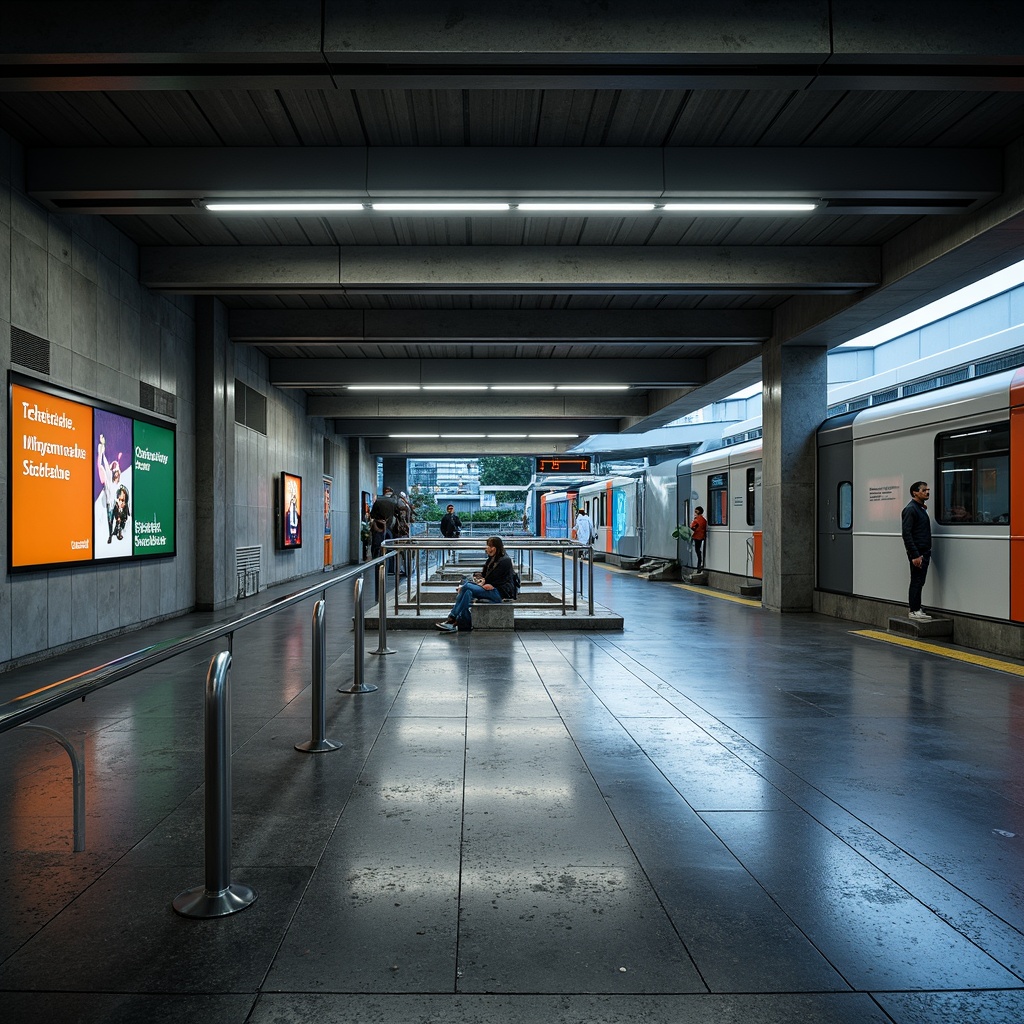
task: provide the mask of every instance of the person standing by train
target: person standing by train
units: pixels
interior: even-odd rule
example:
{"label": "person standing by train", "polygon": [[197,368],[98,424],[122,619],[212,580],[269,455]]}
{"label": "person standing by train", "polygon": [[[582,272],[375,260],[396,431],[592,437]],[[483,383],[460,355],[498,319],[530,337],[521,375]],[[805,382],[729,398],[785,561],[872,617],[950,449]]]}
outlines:
{"label": "person standing by train", "polygon": [[922,610],[922,592],[930,562],[932,542],[930,522],[926,502],[930,494],[930,488],[925,481],[915,481],[910,488],[911,500],[902,511],[902,536],[910,566],[909,603],[909,618],[916,620],[929,620],[933,618]]}
{"label": "person standing by train", "polygon": [[705,567],[705,547],[708,524],[704,514],[703,506],[696,506],[695,514],[690,526],[692,532],[691,537],[697,562],[696,572],[703,572]]}

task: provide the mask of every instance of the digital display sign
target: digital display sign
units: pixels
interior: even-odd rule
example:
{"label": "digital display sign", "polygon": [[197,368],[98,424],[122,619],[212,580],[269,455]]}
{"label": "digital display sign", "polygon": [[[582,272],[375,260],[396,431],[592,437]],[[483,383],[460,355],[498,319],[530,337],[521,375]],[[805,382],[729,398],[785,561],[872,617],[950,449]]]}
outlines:
{"label": "digital display sign", "polygon": [[176,464],[174,427],[11,372],[9,376],[9,469],[8,534],[9,570],[15,572],[116,560],[175,555]]}
{"label": "digital display sign", "polygon": [[282,511],[281,522],[280,547],[287,549],[297,549],[302,547],[302,477],[282,471],[280,484],[281,506]]}
{"label": "digital display sign", "polygon": [[591,473],[591,460],[589,456],[568,456],[564,457],[536,457],[536,473]]}

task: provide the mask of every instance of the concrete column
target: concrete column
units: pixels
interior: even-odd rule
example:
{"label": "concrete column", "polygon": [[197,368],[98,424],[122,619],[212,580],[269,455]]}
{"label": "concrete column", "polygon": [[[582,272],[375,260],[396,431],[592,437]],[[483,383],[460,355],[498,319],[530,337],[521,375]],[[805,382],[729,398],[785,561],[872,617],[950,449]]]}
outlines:
{"label": "concrete column", "polygon": [[196,402],[196,444],[195,463],[196,537],[195,552],[196,604],[199,609],[212,610],[224,608],[236,600],[237,592],[235,558],[235,444],[233,355],[227,329],[226,312],[220,302],[210,297],[198,297],[195,302],[196,334],[195,386]]}
{"label": "concrete column", "polygon": [[816,461],[815,432],[827,412],[826,348],[820,347],[787,347],[770,340],[764,347],[762,355],[763,401],[763,473],[762,486],[763,570],[762,593],[764,608],[777,611],[810,611],[815,582],[815,491]]}
{"label": "concrete column", "polygon": [[403,457],[384,457],[382,461],[383,467],[383,479],[384,485],[391,486],[396,495],[402,491],[408,491],[407,480],[407,459]]}

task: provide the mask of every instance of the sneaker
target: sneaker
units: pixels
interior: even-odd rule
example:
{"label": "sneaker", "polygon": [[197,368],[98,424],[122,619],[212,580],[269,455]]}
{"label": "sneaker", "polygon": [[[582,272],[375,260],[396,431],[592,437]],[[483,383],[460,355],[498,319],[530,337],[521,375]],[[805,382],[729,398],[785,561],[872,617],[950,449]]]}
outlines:
{"label": "sneaker", "polygon": [[436,622],[435,625],[438,630],[449,633],[458,631],[455,624],[447,621]]}
{"label": "sneaker", "polygon": [[909,618],[914,620],[923,621],[928,620],[928,621],[932,620],[932,616],[928,615],[922,610],[918,610],[909,612]]}

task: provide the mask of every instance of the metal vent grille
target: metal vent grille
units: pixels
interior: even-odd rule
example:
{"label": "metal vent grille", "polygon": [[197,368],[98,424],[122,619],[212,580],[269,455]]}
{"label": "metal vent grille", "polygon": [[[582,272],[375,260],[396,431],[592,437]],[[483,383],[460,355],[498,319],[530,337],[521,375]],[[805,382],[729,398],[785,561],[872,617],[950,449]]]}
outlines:
{"label": "metal vent grille", "polygon": [[871,397],[871,405],[877,405],[883,404],[897,400],[900,396],[900,389],[897,387],[873,394]]}
{"label": "metal vent grille", "polygon": [[975,364],[975,376],[981,376],[1019,367],[1024,365],[1024,350],[1019,350]]}
{"label": "metal vent grille", "polygon": [[22,329],[12,326],[10,330],[11,362],[45,374],[50,375],[50,343],[46,340]]}
{"label": "metal vent grille", "polygon": [[237,423],[242,424],[263,434],[267,435],[267,400],[265,396],[236,379],[235,384],[235,419]]}
{"label": "metal vent grille", "polygon": [[239,599],[257,594],[259,590],[262,553],[262,546],[236,547],[237,597]]}
{"label": "metal vent grille", "polygon": [[176,397],[170,393],[147,383],[140,382],[139,401],[140,407],[170,418],[176,418]]}

